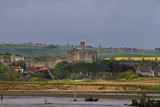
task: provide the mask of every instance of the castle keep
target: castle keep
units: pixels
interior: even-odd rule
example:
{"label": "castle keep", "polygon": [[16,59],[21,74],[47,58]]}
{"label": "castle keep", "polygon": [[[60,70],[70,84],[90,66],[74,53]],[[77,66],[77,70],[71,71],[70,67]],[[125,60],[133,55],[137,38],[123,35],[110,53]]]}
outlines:
{"label": "castle keep", "polygon": [[80,42],[80,49],[73,48],[72,50],[68,50],[67,53],[67,61],[73,63],[83,62],[90,63],[98,61],[97,60],[97,51],[87,50],[85,50],[85,42]]}

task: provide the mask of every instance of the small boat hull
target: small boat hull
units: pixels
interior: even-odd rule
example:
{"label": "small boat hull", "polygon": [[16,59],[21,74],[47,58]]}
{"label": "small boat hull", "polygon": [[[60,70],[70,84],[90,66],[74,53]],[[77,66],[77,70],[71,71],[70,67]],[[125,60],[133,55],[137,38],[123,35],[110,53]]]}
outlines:
{"label": "small boat hull", "polygon": [[100,99],[96,98],[90,97],[89,98],[85,98],[85,101],[98,101]]}

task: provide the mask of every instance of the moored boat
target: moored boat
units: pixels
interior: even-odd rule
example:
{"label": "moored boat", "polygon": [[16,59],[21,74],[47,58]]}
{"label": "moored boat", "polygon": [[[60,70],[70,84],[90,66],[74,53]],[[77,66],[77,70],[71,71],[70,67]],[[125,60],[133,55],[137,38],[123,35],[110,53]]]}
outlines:
{"label": "moored boat", "polygon": [[98,101],[100,99],[96,98],[90,97],[88,99],[86,96],[85,101]]}

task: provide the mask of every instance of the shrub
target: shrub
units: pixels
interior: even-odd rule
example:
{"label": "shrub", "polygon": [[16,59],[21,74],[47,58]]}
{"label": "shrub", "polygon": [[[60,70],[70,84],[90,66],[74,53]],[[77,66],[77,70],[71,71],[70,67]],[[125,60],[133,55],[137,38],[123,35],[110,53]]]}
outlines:
{"label": "shrub", "polygon": [[102,86],[97,89],[99,90],[105,90],[105,88],[106,87]]}
{"label": "shrub", "polygon": [[129,70],[129,71],[117,73],[115,77],[117,79],[127,79],[132,80],[130,79],[138,78],[138,74],[135,73],[131,70]]}
{"label": "shrub", "polygon": [[31,82],[40,82],[40,79],[36,77],[32,78],[28,81]]}
{"label": "shrub", "polygon": [[86,79],[82,79],[83,82],[93,82],[95,81],[90,79],[84,78]]}
{"label": "shrub", "polygon": [[35,73],[33,76],[36,77],[40,78],[44,78],[44,74],[40,72]]}
{"label": "shrub", "polygon": [[131,76],[130,76],[129,80],[135,79],[139,77],[137,75],[133,75]]}

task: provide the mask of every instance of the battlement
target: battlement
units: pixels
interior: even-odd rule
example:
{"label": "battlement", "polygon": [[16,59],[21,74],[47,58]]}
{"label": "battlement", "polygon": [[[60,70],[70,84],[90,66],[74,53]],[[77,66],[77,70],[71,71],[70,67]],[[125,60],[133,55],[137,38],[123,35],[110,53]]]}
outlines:
{"label": "battlement", "polygon": [[97,60],[97,51],[87,50],[85,50],[85,42],[80,42],[80,49],[73,48],[72,50],[67,51],[67,61],[72,63],[85,62],[90,63],[98,61]]}

